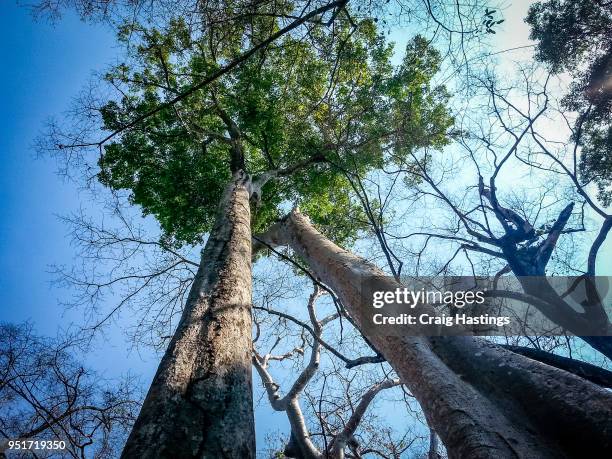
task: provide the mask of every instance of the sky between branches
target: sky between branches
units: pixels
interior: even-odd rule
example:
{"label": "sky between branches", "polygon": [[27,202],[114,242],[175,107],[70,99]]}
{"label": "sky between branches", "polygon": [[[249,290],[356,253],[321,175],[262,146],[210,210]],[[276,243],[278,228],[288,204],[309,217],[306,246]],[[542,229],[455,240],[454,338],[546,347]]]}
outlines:
{"label": "sky between branches", "polygon": [[[25,9],[10,2],[0,13],[0,39],[4,72],[0,73],[0,84],[3,89],[0,107],[0,150],[2,157],[0,168],[2,219],[0,223],[0,291],[2,295],[0,320],[14,322],[32,320],[39,334],[54,335],[58,328],[67,328],[72,321],[79,322],[81,311],[66,311],[59,303],[67,294],[50,286],[52,277],[47,268],[52,264],[71,264],[74,253],[66,236],[67,228],[56,218],[82,208],[95,218],[101,218],[100,207],[81,194],[74,184],[63,182],[56,174],[56,166],[53,160],[36,158],[31,146],[35,137],[42,129],[47,118],[61,114],[89,78],[93,70],[101,70],[118,55],[113,34],[101,26],[83,23],[69,13],[55,26],[34,22]],[[152,352],[139,353],[126,346],[124,337],[118,327],[111,327],[101,348],[89,355],[88,364],[111,378],[129,371],[142,375],[143,383],[148,386],[159,360]],[[511,68],[512,59],[529,58],[532,48],[521,48],[529,44],[529,28],[523,21],[529,2],[517,1],[503,12],[505,23],[500,26],[494,40],[494,51],[512,48],[522,49],[498,55],[500,68]],[[258,442],[262,444],[265,433],[272,427],[286,430],[286,419],[282,413],[275,413],[264,403],[257,411]],[[405,29],[394,28],[389,36],[401,51],[411,36]],[[602,274],[612,274],[612,261],[600,257]],[[601,254],[612,252],[612,242],[608,241]],[[148,218],[146,225],[155,228],[154,220]]]}

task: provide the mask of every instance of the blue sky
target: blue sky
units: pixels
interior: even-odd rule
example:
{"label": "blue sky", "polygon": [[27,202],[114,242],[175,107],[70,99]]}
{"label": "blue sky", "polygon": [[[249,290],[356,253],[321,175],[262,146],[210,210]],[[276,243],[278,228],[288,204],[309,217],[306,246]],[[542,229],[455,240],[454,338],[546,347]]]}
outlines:
{"label": "blue sky", "polygon": [[[77,312],[67,313],[58,302],[59,290],[50,285],[52,278],[48,268],[52,264],[71,264],[74,254],[67,237],[67,228],[58,220],[57,215],[65,215],[79,208],[83,199],[74,185],[59,178],[55,161],[49,158],[37,158],[32,144],[50,117],[60,116],[90,77],[93,70],[102,68],[113,60],[116,53],[113,34],[101,26],[84,23],[72,14],[67,14],[54,26],[44,22],[35,22],[26,10],[14,3],[4,4],[0,14],[0,51],[4,69],[0,74],[0,85],[3,89],[0,107],[0,191],[0,268],[1,320],[16,322],[31,320],[40,334],[54,335],[58,328],[69,323]],[[124,343],[120,336],[110,336],[110,343],[90,363],[112,377],[131,369],[150,378],[155,370],[155,362],[150,359],[144,361],[135,354],[126,355]]]}
{"label": "blue sky", "polygon": [[60,114],[97,65],[113,58],[112,37],[100,28],[92,27],[69,15],[56,27],[41,23],[35,23],[24,9],[11,5],[4,7],[0,15],[0,31],[1,57],[6,69],[0,74],[2,93],[0,135],[0,149],[2,156],[0,171],[2,219],[0,225],[0,261],[3,274],[0,285],[3,296],[2,317],[12,320],[34,317],[44,331],[51,331],[58,315],[52,290],[39,287],[48,284],[48,264],[70,261],[72,254],[65,237],[66,229],[54,215],[78,206],[80,200],[73,184],[65,183],[55,174],[55,162],[50,159],[37,159],[32,146],[34,140],[51,116]]}
{"label": "blue sky", "polygon": [[[48,158],[37,159],[31,146],[49,117],[61,115],[89,78],[93,70],[101,69],[113,61],[116,54],[114,36],[103,27],[82,22],[72,14],[67,14],[55,26],[42,22],[34,22],[29,13],[11,0],[0,9],[0,57],[5,66],[0,75],[0,85],[3,89],[0,104],[0,207],[1,211],[0,228],[0,320],[14,322],[31,320],[40,334],[54,335],[59,327],[79,317],[75,311],[66,313],[57,300],[61,292],[49,285],[52,278],[48,271],[51,264],[71,264],[74,254],[67,237],[67,229],[57,218],[57,214],[66,214],[78,209],[84,199],[73,184],[62,181],[56,174],[56,163]],[[103,348],[89,355],[88,364],[112,377],[130,370],[143,376],[144,383],[150,381],[158,361],[152,356],[126,352],[124,337],[117,330],[111,331]],[[517,7],[507,17],[506,30],[514,31],[515,37],[521,37],[521,42],[511,40],[509,33],[504,34],[505,47],[525,45],[527,29],[522,22],[524,11]],[[258,440],[261,446],[264,432],[287,426],[284,415],[260,409],[258,413]],[[393,31],[392,39],[400,43],[407,37],[400,31]]]}

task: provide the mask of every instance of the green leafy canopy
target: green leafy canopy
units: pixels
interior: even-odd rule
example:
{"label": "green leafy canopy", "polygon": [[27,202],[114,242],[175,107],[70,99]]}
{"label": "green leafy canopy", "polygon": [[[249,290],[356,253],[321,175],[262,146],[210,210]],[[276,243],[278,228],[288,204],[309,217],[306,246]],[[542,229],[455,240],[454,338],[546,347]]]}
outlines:
{"label": "green leafy canopy", "polygon": [[[231,140],[228,117],[237,127],[246,172],[254,176],[266,171],[291,168],[300,163],[308,164],[265,185],[261,202],[253,211],[253,230],[261,231],[287,211],[289,205],[298,205],[337,242],[349,242],[363,226],[360,208],[351,197],[347,174],[365,174],[384,165],[390,158],[404,158],[420,147],[440,148],[448,142],[447,133],[453,121],[446,107],[448,95],[443,87],[432,87],[431,81],[440,66],[440,54],[418,35],[408,45],[401,65],[392,65],[393,45],[385,41],[371,20],[354,25],[338,18],[332,33],[314,29],[308,38],[288,35],[218,80],[214,84],[165,109],[123,134],[119,140],[106,146],[100,161],[99,181],[113,189],[129,189],[131,202],[140,206],[145,214],[155,215],[170,244],[197,243],[211,227],[220,195],[230,177]],[[182,20],[175,20],[163,31],[132,25],[123,29],[120,38],[132,45],[129,63],[116,66],[105,76],[108,82],[121,90],[121,98],[107,102],[102,111],[105,130],[114,130],[184,90],[242,51],[257,35],[259,31],[277,27],[275,20],[261,17],[230,36],[221,38],[193,32]]]}
{"label": "green leafy canopy", "polygon": [[526,21],[531,27],[531,34],[530,38],[537,41],[536,58],[542,62],[546,63],[553,72],[569,71],[574,79],[563,102],[565,107],[580,114],[581,128],[577,130],[579,134],[573,140],[583,146],[579,166],[583,183],[595,182],[599,196],[605,206],[612,204],[612,2],[589,0],[548,0],[535,3],[530,8]]}

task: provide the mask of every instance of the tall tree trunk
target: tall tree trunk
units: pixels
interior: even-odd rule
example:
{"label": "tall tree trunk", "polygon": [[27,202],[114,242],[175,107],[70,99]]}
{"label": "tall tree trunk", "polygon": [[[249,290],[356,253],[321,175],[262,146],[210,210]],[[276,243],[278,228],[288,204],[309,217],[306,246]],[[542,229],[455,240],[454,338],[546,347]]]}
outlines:
{"label": "tall tree trunk", "polygon": [[240,171],[234,175],[221,200],[216,221],[203,251],[200,264],[180,321],[151,385],[138,418],[121,456],[126,459],[171,458],[253,458],[255,454],[254,420],[252,406],[251,351],[252,347],[251,314],[252,291],[251,282],[251,242],[249,197],[250,179]]}
{"label": "tall tree trunk", "polygon": [[[434,338],[372,335],[367,337],[395,370],[420,403],[430,424],[442,439],[451,458],[555,458],[583,456],[587,444],[597,458],[612,447],[612,395],[598,386],[571,374],[518,355],[474,337],[448,337]],[[363,283],[367,278],[385,276],[381,270],[335,245],[316,230],[304,215],[294,211],[283,221],[273,227],[263,238],[272,245],[288,245],[307,262],[314,274],[334,290],[359,328],[363,329],[372,305],[360,295]],[[394,290],[400,285],[389,277],[387,289]]]}

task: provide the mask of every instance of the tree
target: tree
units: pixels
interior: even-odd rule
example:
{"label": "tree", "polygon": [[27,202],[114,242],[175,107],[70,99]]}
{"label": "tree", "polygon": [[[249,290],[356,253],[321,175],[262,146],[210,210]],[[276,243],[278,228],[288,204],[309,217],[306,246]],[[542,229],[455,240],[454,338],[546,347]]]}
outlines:
{"label": "tree", "polygon": [[[602,452],[610,447],[609,415],[612,399],[607,391],[577,376],[534,361],[475,337],[406,337],[375,334],[369,337],[374,345],[387,360],[419,401],[429,422],[440,436],[452,457],[557,457],[567,455],[580,455],[586,437],[590,446]],[[306,261],[314,276],[324,280],[337,295],[358,327],[362,329],[366,325],[369,299],[361,294],[361,285],[372,278],[384,278],[390,292],[401,285],[383,274],[380,269],[334,244],[314,228],[308,218],[294,211],[259,238],[265,246],[275,247],[287,245]],[[553,386],[553,392],[544,388]]]}
{"label": "tree", "polygon": [[[579,146],[582,141],[584,118],[574,119],[568,111],[556,106],[549,87],[550,76],[543,75],[543,83],[539,82],[541,73],[531,68],[521,68],[521,82],[515,83],[499,81],[491,75],[475,82],[474,87],[481,87],[485,95],[480,108],[491,116],[472,125],[470,120],[463,120],[465,130],[459,141],[467,156],[462,166],[463,180],[470,185],[460,201],[453,195],[451,179],[441,180],[438,172],[428,164],[428,157],[415,157],[401,169],[421,181],[416,192],[420,200],[426,195],[442,206],[439,211],[453,220],[448,226],[428,225],[406,235],[397,232],[394,237],[425,241],[417,257],[428,257],[424,247],[432,240],[447,244],[453,256],[443,261],[436,275],[445,272],[459,254],[463,254],[474,271],[475,261],[470,257],[482,257],[477,261],[492,277],[512,273],[520,283],[523,292],[488,292],[531,304],[554,322],[575,335],[588,335],[581,338],[608,358],[612,356],[611,341],[609,337],[610,321],[605,294],[596,285],[597,261],[612,224],[610,213],[591,195],[579,176]],[[545,277],[555,273],[580,276],[578,284],[586,285],[585,296],[580,302],[585,311],[576,311],[561,291],[556,291]],[[573,236],[589,230],[596,231],[585,254],[572,252],[564,256],[558,254],[558,246]],[[501,186],[507,175],[517,174],[521,166],[537,191],[532,195],[512,193],[508,184]],[[561,142],[545,130],[545,119],[556,117],[567,126],[571,141]],[[555,177],[555,188],[550,187],[549,177]],[[564,258],[555,264],[553,254]]]}
{"label": "tree", "polygon": [[36,336],[28,323],[16,325],[2,323],[0,329],[0,432],[3,450],[9,440],[61,440],[65,442],[65,449],[54,451],[50,457],[85,457],[85,454],[103,458],[114,458],[118,453],[118,446],[123,443],[135,419],[140,403],[140,397],[136,389],[136,381],[129,377],[116,383],[101,380],[99,375],[81,365],[74,355],[81,343],[73,336],[55,340]]}
{"label": "tree", "polygon": [[[387,442],[376,441],[376,435],[370,435],[366,444],[361,444],[357,439],[357,430],[373,431],[377,428],[365,419],[366,412],[376,396],[383,391],[401,385],[398,379],[385,375],[378,381],[360,390],[355,375],[343,377],[339,369],[324,374],[324,384],[328,384],[328,379],[338,378],[345,383],[342,396],[320,395],[319,400],[308,393],[308,387],[319,371],[323,339],[323,328],[340,318],[340,313],[334,313],[319,320],[315,307],[316,303],[326,292],[315,283],[307,305],[309,320],[308,324],[277,310],[261,307],[260,310],[284,320],[289,320],[302,327],[301,343],[288,352],[280,353],[276,349],[282,337],[278,335],[269,352],[262,355],[254,350],[253,363],[262,381],[270,404],[274,410],[286,412],[291,426],[291,435],[283,451],[286,457],[307,458],[321,458],[325,457],[340,458],[345,457],[345,451],[350,451],[357,456],[376,451],[383,457],[385,449],[397,457],[411,446],[417,438],[407,441],[405,436],[395,441],[388,435]],[[283,362],[305,353],[306,344],[309,340],[304,335],[305,331],[311,336],[310,356],[302,370],[292,382],[281,397],[281,386],[276,382],[269,367],[272,362]],[[311,397],[319,405],[314,425],[320,427],[323,440],[316,442],[308,427],[300,399]],[[327,398],[331,398],[329,410],[322,408]],[[355,405],[353,400],[359,393],[359,398]],[[329,349],[329,344],[325,343],[325,347]],[[323,444],[318,448],[316,443]]]}
{"label": "tree", "polygon": [[543,2],[538,2],[530,7],[526,21],[532,28],[530,38],[537,41],[536,59],[548,65],[551,70],[556,73],[566,71],[570,73],[574,80],[564,100],[564,106],[579,113],[582,118],[580,132],[575,140],[582,148],[580,159],[580,171],[582,184],[595,183],[599,190],[599,197],[606,206],[610,204],[612,197],[610,177],[612,176],[612,127],[609,122],[612,112],[612,88],[610,84],[612,76],[612,46],[609,41],[612,31],[612,6],[609,2],[596,0],[570,1],[551,0]]}
{"label": "tree", "polygon": [[[195,93],[175,105],[169,106],[123,133],[120,140],[106,145],[99,159],[99,181],[113,190],[129,190],[129,200],[157,218],[165,235],[159,244],[170,248],[201,241],[207,231],[208,238],[176,332],[161,363],[123,454],[128,457],[200,456],[204,454],[254,456],[254,445],[251,391],[251,228],[264,229],[279,216],[283,201],[301,202],[339,240],[350,240],[360,228],[349,222],[358,209],[347,197],[347,185],[340,170],[347,168],[364,172],[381,164],[385,150],[392,147],[401,155],[425,145],[444,146],[452,119],[443,107],[448,96],[442,87],[431,87],[429,82],[439,65],[439,54],[418,36],[409,44],[403,63],[395,69],[390,63],[392,49],[378,33],[372,21],[340,20],[333,34],[312,33],[313,44],[289,36],[215,83],[207,92]],[[274,18],[261,18],[220,42],[207,35],[193,34],[181,19],[172,22],[164,32],[131,24],[122,29],[121,36],[134,42],[136,35],[143,38],[132,63],[120,65],[107,74],[106,81],[120,89],[121,99],[107,102],[99,109],[106,131],[118,130],[126,121],[159,106],[163,94],[181,93],[200,75],[243,53],[243,33],[253,36],[278,26]]]}
{"label": "tree", "polygon": [[[84,142],[77,136],[58,143],[70,155],[81,146],[101,147],[98,180],[116,192],[127,192],[130,201],[157,218],[164,233],[157,245],[177,258],[182,245],[201,242],[209,234],[181,320],[123,455],[156,456],[200,456],[210,453],[250,456],[254,454],[250,408],[250,321],[251,229],[266,233],[290,203],[303,206],[328,239],[294,215],[284,221],[300,226],[299,232],[280,224],[282,237],[262,240],[291,246],[313,271],[313,279],[329,284],[346,308],[347,316],[361,329],[360,304],[356,297],[357,272],[374,276],[382,273],[332,243],[348,244],[372,218],[372,207],[352,199],[369,173],[389,165],[418,169],[419,164],[413,160],[415,150],[443,148],[453,121],[446,107],[447,93],[431,83],[441,58],[422,37],[412,41],[401,66],[390,66],[390,50],[369,20],[356,23],[351,15],[336,19],[331,30],[315,29],[303,37],[286,34],[269,36],[270,30],[283,31],[274,18],[258,18],[217,41],[174,20],[161,31],[130,24],[122,30],[125,37],[141,37],[132,61],[110,71],[106,81],[120,90],[121,96],[99,107],[108,136],[101,142]],[[607,446],[605,419],[610,403],[606,392],[584,380],[475,339],[376,339],[372,347],[386,358],[419,400],[429,420],[453,455],[555,456],[580,453],[579,435],[603,451]],[[565,434],[557,447],[549,422],[550,413],[555,414],[552,426]],[[544,388],[557,383],[557,395],[547,393]],[[215,397],[228,394],[223,410]],[[295,233],[308,235],[307,244],[296,240]],[[243,48],[257,41],[267,46]],[[484,357],[472,362],[474,353]],[[273,43],[259,37],[275,37]]]}
{"label": "tree", "polygon": [[[336,18],[343,17],[352,24],[364,20],[380,21],[386,26],[406,20],[421,22],[424,30],[432,32],[432,40],[442,37],[441,41],[447,48],[447,54],[469,73],[469,43],[475,42],[478,55],[483,44],[482,37],[489,33],[495,33],[494,28],[504,20],[495,20],[498,10],[489,8],[487,3],[451,4],[437,0],[415,0],[414,4],[401,2],[395,9],[385,6],[390,2],[353,2],[348,9],[349,0],[316,3],[310,2],[258,2],[254,5],[250,2],[202,2],[190,0],[179,0],[142,2],[138,0],[40,0],[30,6],[34,13],[56,19],[61,16],[62,9],[76,9],[83,19],[100,19],[114,26],[118,23],[138,23],[159,24],[161,28],[167,27],[166,18],[181,18],[197,30],[206,30],[214,41],[221,40],[248,25],[251,18],[276,19],[280,26],[267,31],[252,42],[252,46],[208,75],[201,75],[199,80],[167,100],[126,122],[100,140],[74,143],[66,145],[56,142],[53,148],[65,148],[95,146],[100,147],[123,132],[136,126],[148,118],[201,90],[249,59],[256,53],[265,49],[286,34],[299,33],[307,37],[315,30],[324,30],[334,27]],[[388,20],[384,16],[397,17]]]}

